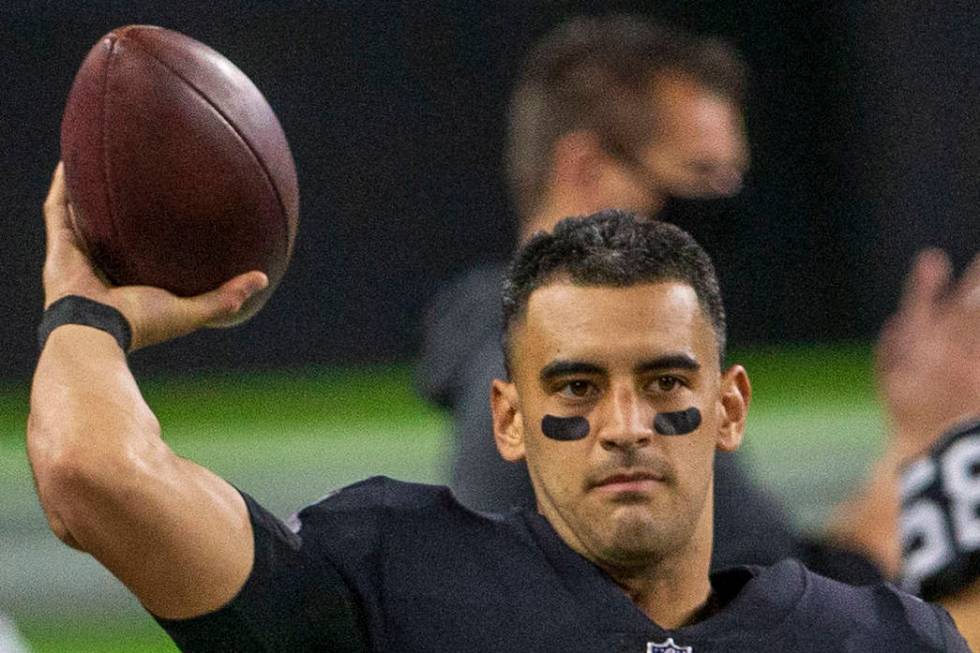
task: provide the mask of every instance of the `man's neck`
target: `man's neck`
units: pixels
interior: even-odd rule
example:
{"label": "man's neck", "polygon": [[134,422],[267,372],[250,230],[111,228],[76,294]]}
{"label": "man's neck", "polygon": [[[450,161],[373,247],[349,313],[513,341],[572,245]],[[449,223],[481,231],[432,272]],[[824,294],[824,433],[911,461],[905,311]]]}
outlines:
{"label": "man's neck", "polygon": [[642,611],[655,623],[666,629],[674,629],[705,619],[714,612],[710,582],[705,569],[694,572],[688,565],[681,564],[659,563],[655,569],[648,568],[626,572],[609,569],[604,570]]}
{"label": "man's neck", "polygon": [[535,234],[543,231],[550,232],[555,225],[563,218],[578,214],[574,213],[562,213],[563,209],[549,207],[543,210],[539,211],[521,222],[520,228],[519,239],[521,244],[525,243]]}
{"label": "man's neck", "polygon": [[588,215],[605,209],[616,208],[636,212],[643,216],[654,215],[660,211],[665,200],[658,197],[653,203],[652,207],[635,207],[614,205],[596,198],[587,198],[580,196],[552,194],[538,209],[521,221],[519,237],[520,243],[524,243],[537,233],[543,231],[550,232],[557,223],[567,217]]}
{"label": "man's neck", "polygon": [[557,223],[567,217],[588,215],[609,207],[599,198],[588,194],[575,187],[552,187],[534,211],[522,221],[520,239],[522,243],[527,241],[535,234],[542,231],[550,232]]}
{"label": "man's neck", "polygon": [[710,493],[696,524],[686,535],[678,533],[674,544],[657,546],[659,554],[651,550],[648,555],[635,558],[628,564],[611,560],[590,547],[550,504],[538,502],[538,510],[568,547],[603,570],[632,601],[643,612],[655,623],[664,628],[673,629],[701,620],[711,613],[711,585],[709,577],[713,528],[713,503]]}
{"label": "man's neck", "polygon": [[613,565],[600,560],[593,560],[629,597],[637,607],[659,626],[666,629],[674,629],[703,620],[712,614],[717,607],[712,600],[712,589],[709,577],[713,532],[713,489],[709,489],[707,500],[692,531],[684,540],[653,557],[632,566]]}

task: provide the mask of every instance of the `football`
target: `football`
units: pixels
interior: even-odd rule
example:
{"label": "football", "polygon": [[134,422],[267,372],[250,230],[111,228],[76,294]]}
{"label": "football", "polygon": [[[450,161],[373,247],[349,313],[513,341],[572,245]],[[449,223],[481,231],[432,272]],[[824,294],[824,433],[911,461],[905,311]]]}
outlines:
{"label": "football", "polygon": [[267,300],[287,269],[298,226],[298,187],[295,166],[283,129],[266,99],[249,78],[223,55],[186,35],[155,26],[131,25],[112,30],[92,48],[78,70],[68,97],[61,127],[61,152],[76,231],[92,259],[110,283],[158,286],[181,296],[193,296],[215,288],[232,277],[251,270],[261,270],[269,276],[269,286],[250,300],[234,320],[236,324],[254,315]]}

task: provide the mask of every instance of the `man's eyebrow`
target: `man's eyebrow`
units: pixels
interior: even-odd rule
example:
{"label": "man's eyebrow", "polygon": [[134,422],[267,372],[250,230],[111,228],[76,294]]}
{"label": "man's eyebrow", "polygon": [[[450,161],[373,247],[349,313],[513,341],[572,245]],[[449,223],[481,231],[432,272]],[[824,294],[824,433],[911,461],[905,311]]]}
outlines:
{"label": "man's eyebrow", "polygon": [[700,369],[701,365],[697,360],[688,354],[684,353],[668,354],[644,361],[634,367],[634,373],[641,373],[669,369],[678,369],[696,371]]}
{"label": "man's eyebrow", "polygon": [[583,361],[565,360],[556,360],[551,362],[543,368],[539,374],[539,381],[545,382],[558,377],[577,374],[606,374],[606,369],[596,364]]}

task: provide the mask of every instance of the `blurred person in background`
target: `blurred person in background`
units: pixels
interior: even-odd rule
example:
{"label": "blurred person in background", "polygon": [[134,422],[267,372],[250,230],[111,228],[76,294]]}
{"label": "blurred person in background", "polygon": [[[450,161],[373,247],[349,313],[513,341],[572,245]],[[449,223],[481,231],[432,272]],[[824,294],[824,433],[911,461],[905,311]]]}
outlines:
{"label": "blurred person in background", "polygon": [[[566,216],[587,214],[611,206],[654,217],[670,199],[717,198],[738,193],[750,159],[743,114],[747,69],[739,54],[727,44],[638,17],[618,16],[572,18],[547,35],[533,49],[520,72],[511,103],[507,169],[522,242]],[[437,296],[428,310],[423,350],[417,376],[420,392],[430,401],[451,411],[453,438],[451,486],[462,503],[477,510],[502,511],[534,500],[525,465],[503,462],[495,447],[487,398],[493,379],[506,378],[499,339],[501,317],[497,298],[503,263],[472,268]],[[898,435],[855,497],[837,507],[821,538],[803,537],[770,495],[751,480],[737,453],[717,453],[715,464],[715,545],[711,566],[716,569],[747,563],[770,564],[787,557],[797,557],[817,572],[856,584],[898,576],[900,564],[897,500]],[[898,355],[886,354],[878,370],[886,400],[895,415],[894,379],[904,373]],[[935,253],[922,259],[911,275],[903,307],[919,300],[915,290],[935,265]],[[908,330],[907,309],[893,318],[893,331]],[[881,347],[891,349],[895,338],[885,338]]]}
{"label": "blurred person in background", "polygon": [[[510,104],[507,177],[517,210],[520,242],[567,216],[587,214],[605,207],[623,208],[641,215],[654,216],[673,194],[724,195],[739,190],[749,155],[741,109],[746,84],[744,63],[731,47],[634,17],[616,16],[605,18],[578,18],[567,22],[538,43],[523,66]],[[494,447],[486,398],[490,382],[504,374],[498,336],[501,317],[496,299],[505,264],[501,262],[473,268],[437,297],[430,309],[418,379],[422,395],[453,412],[454,427],[452,486],[462,502],[479,510],[505,509],[526,502],[531,492],[524,467],[502,462]]]}
{"label": "blurred person in background", "polygon": [[908,275],[898,310],[886,322],[876,350],[876,376],[890,429],[887,447],[864,493],[840,508],[831,535],[873,554],[889,577],[901,583],[905,589],[946,607],[972,648],[980,650],[980,255],[976,256],[957,281],[947,254],[928,248],[919,253]]}
{"label": "blurred person in background", "polygon": [[[653,217],[673,198],[719,198],[739,192],[750,158],[743,113],[748,71],[739,54],[727,44],[632,16],[572,18],[535,45],[519,75],[511,103],[507,169],[522,242],[566,216],[587,214],[609,206]],[[497,298],[504,263],[471,269],[436,297],[428,312],[423,352],[417,376],[420,391],[427,399],[453,412],[452,488],[462,503],[478,510],[498,511],[525,504],[533,498],[525,466],[502,461],[494,444],[487,397],[492,379],[505,377],[499,339],[501,317]],[[768,564],[789,556],[802,556],[821,571],[859,581],[875,579],[878,571],[863,558],[799,539],[777,502],[752,483],[736,454],[718,454],[715,467],[716,519],[715,569],[743,563]]]}

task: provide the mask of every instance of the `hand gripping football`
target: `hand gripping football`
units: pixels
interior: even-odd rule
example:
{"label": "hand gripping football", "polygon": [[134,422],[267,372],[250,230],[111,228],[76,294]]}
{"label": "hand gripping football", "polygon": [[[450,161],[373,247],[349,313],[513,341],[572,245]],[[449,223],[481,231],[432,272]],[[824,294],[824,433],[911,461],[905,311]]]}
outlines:
{"label": "hand gripping football", "polygon": [[268,103],[250,79],[221,54],[185,35],[153,26],[127,26],[111,31],[92,48],[76,75],[64,113],[61,131],[61,152],[77,232],[94,262],[111,283],[159,286],[185,297],[212,290],[233,276],[252,270],[261,270],[269,276],[269,287],[249,300],[234,322],[241,322],[255,314],[267,300],[288,267],[298,224],[298,187],[294,163],[283,130]]}

